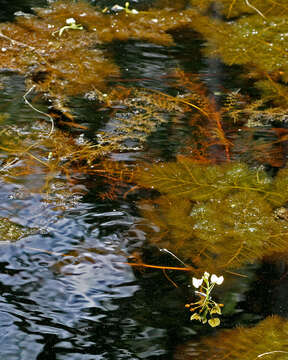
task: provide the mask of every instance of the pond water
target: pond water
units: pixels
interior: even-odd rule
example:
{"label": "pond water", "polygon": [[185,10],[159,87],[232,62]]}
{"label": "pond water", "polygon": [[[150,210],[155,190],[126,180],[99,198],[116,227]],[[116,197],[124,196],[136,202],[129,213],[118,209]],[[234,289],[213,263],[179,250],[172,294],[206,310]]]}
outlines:
{"label": "pond water", "polygon": [[[124,192],[112,199],[98,196],[108,190],[104,179],[95,175],[76,174],[67,185],[67,177],[59,174],[53,179],[49,194],[44,191],[47,174],[41,170],[30,173],[24,167],[22,175],[1,177],[0,198],[0,218],[18,225],[23,234],[14,242],[5,231],[1,233],[0,256],[0,358],[7,360],[34,360],[159,359],[190,359],[189,355],[179,355],[177,349],[187,342],[197,345],[203,337],[210,336],[220,331],[190,320],[185,304],[192,295],[191,273],[170,271],[169,275],[178,286],[173,286],[162,271],[156,269],[140,270],[127,264],[129,257],[140,254],[143,262],[156,265],[179,266],[179,261],[149,242],[150,233],[137,225],[143,219],[137,203],[142,198],[152,196],[148,190],[123,196]],[[237,76],[241,69],[224,65],[219,59],[208,59],[201,54],[204,43],[196,33],[182,30],[174,34],[176,44],[169,48],[137,40],[115,41],[108,49],[121,72],[119,83],[174,94],[170,81],[173,69],[180,68],[192,74],[196,74],[215,97],[223,88],[234,91],[248,83]],[[225,273],[225,285],[217,290],[217,299],[225,304],[220,327],[230,329],[239,325],[252,326],[269,315],[276,314],[285,317],[287,313],[286,290],[286,262],[256,261],[241,268],[241,276]],[[151,134],[144,148],[138,151],[112,152],[107,158],[133,166],[142,160],[151,163],[172,160],[184,153],[183,144],[193,143],[193,132],[183,116],[174,127],[168,121]],[[24,77],[9,71],[1,71],[0,81],[3,86],[0,95],[0,112],[7,115],[2,121],[1,127],[10,127],[14,132],[16,125],[28,132],[38,124],[39,114],[24,103],[23,96],[27,90]],[[74,138],[95,140],[97,132],[113,128],[108,118],[111,114],[79,96],[69,99],[69,105],[78,122],[88,129],[71,129]],[[38,0],[16,1],[0,0],[0,21],[12,21],[14,11],[28,11],[32,7],[47,6],[46,2]],[[274,142],[273,136],[264,125],[253,136],[259,141]],[[234,154],[236,159],[254,165],[258,160],[249,153],[240,150]],[[238,136],[236,126],[231,128],[231,140],[244,145],[248,135]],[[46,111],[47,103],[40,96],[32,101],[37,108]],[[7,153],[3,150],[2,167],[13,166]],[[271,175],[276,168],[268,163],[265,168]],[[244,92],[253,94],[254,89],[244,88]],[[215,157],[221,162],[223,154]]]}

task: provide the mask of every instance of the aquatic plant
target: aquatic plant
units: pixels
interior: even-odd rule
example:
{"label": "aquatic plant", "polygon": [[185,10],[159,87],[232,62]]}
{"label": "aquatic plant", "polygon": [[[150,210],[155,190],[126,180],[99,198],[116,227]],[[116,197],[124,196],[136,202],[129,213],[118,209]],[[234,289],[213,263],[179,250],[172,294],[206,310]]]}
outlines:
{"label": "aquatic plant", "polygon": [[[211,5],[211,1],[203,1],[195,3],[195,8],[185,8],[185,2],[181,5],[183,9],[179,12],[179,3],[175,9],[170,5],[161,9],[155,7],[145,11],[130,10],[127,2],[122,11],[106,13],[82,1],[73,2],[59,1],[52,3],[50,7],[34,9],[36,15],[17,17],[16,23],[5,23],[0,25],[0,60],[3,67],[25,74],[29,88],[34,85],[37,91],[41,92],[51,99],[85,93],[104,88],[106,84],[106,79],[119,75],[119,69],[113,62],[109,53],[105,51],[102,45],[118,40],[122,41],[133,39],[152,42],[170,46],[174,44],[172,33],[179,28],[191,28],[201,34],[206,41],[205,52],[210,56],[220,56],[224,62],[230,65],[239,64],[246,66],[248,75],[257,81],[256,85],[263,93],[268,101],[272,99],[277,104],[283,107],[287,98],[287,88],[280,82],[286,82],[287,64],[283,40],[287,31],[286,24],[281,17],[286,8],[282,1],[273,5],[270,1],[265,5],[255,3],[254,7],[270,18],[267,23],[258,15],[240,18],[231,23],[216,20],[200,14],[203,9]],[[255,13],[256,12],[243,1],[221,1],[224,8],[236,9],[245,8]],[[221,125],[217,119],[217,111],[213,111],[214,121],[218,121],[218,134],[228,153],[229,143],[221,134]],[[66,24],[66,21],[72,19],[72,23]],[[210,111],[213,103],[210,98]]]}
{"label": "aquatic plant", "polygon": [[66,19],[66,24],[68,24],[64,26],[58,30],[57,30],[52,33],[53,35],[58,33],[60,38],[61,36],[65,30],[83,30],[83,26],[80,24],[76,24],[76,22],[74,18],[68,18],[70,19]]}
{"label": "aquatic plant", "polygon": [[195,342],[179,347],[174,358],[178,360],[198,359],[203,356],[208,359],[223,360],[221,359],[234,360],[254,360],[259,359],[286,360],[288,355],[287,339],[288,333],[288,325],[287,320],[276,316],[270,316],[265,319],[254,326],[249,328],[239,327],[235,329],[225,330],[218,332],[216,336],[207,337],[202,339],[199,344],[195,345]]}
{"label": "aquatic plant", "polygon": [[[52,98],[56,96],[83,94],[94,89],[104,89],[106,77],[119,75],[118,67],[112,62],[108,53],[99,48],[100,45],[117,40],[137,39],[169,45],[173,44],[173,37],[166,31],[180,22],[182,26],[190,22],[197,14],[191,10],[183,15],[165,10],[161,11],[139,12],[136,16],[135,11],[129,9],[129,5],[125,7],[125,11],[114,14],[107,14],[83,1],[74,2],[66,1],[58,1],[51,4],[50,8],[40,8],[34,9],[36,15],[16,17],[16,23],[3,23],[0,27],[0,61],[2,67],[19,72],[26,75],[29,85],[36,85],[38,91],[43,92]],[[66,20],[74,22],[64,25]]]}
{"label": "aquatic plant", "polygon": [[140,209],[145,220],[142,225],[146,223],[145,229],[150,233],[149,238],[160,247],[166,247],[185,259],[189,259],[200,270],[213,271],[239,267],[246,263],[256,261],[264,256],[287,250],[288,223],[274,216],[274,209],[286,203],[288,199],[288,178],[287,169],[281,169],[275,179],[270,178],[263,169],[249,169],[245,164],[202,165],[187,158],[180,157],[177,162],[158,164],[139,171],[134,177],[138,184],[158,191],[163,195],[153,200],[145,200],[140,203]]}
{"label": "aquatic plant", "polygon": [[17,241],[26,236],[37,233],[40,229],[26,227],[11,221],[10,219],[4,217],[0,217],[0,235],[1,241],[6,241],[13,242]]}
{"label": "aquatic plant", "polygon": [[273,204],[279,206],[285,203],[288,199],[288,190],[287,169],[281,170],[275,180],[268,176],[263,169],[250,169],[247,165],[239,163],[231,163],[220,165],[203,165],[196,163],[191,158],[179,156],[177,162],[172,162],[153,165],[139,172],[137,179],[140,185],[150,187],[173,198],[182,198],[195,201],[203,201],[225,198],[230,194],[236,194],[242,191],[263,195],[263,199],[267,200]]}
{"label": "aquatic plant", "polygon": [[[142,148],[150,134],[158,128],[162,123],[167,121],[164,115],[165,102],[153,101],[145,90],[125,90],[104,94],[97,90],[85,94],[89,100],[97,98],[97,102],[102,102],[102,107],[111,107],[117,105],[120,110],[114,112],[106,128],[100,129],[96,135],[95,143],[84,139],[84,133],[78,139],[66,132],[54,128],[54,123],[71,127],[82,127],[74,122],[69,112],[59,101],[55,102],[55,108],[68,118],[64,121],[53,114],[53,108],[48,115],[30,105],[33,109],[47,116],[52,124],[52,130],[42,123],[35,123],[29,132],[25,127],[3,127],[0,137],[0,149],[8,154],[7,164],[1,170],[6,179],[28,173],[40,172],[46,174],[46,182],[41,191],[45,191],[49,188],[48,184],[52,181],[56,174],[63,174],[67,177],[77,173],[94,174],[105,177],[111,188],[100,195],[111,197],[117,193],[116,183],[122,187],[123,183],[131,182],[132,170],[112,161],[104,161],[104,157],[112,152],[135,151]],[[180,115],[181,108],[176,105],[170,104],[166,106],[166,110],[173,110],[174,116],[177,109]],[[29,103],[25,96],[25,102]]]}
{"label": "aquatic plant", "polygon": [[[251,14],[258,14],[258,16],[265,17],[276,15],[283,15],[287,14],[288,9],[286,0],[280,0],[276,2],[272,0],[267,0],[263,1],[259,0],[254,0],[250,2],[247,0],[219,0],[216,5],[217,11],[221,13],[221,15],[230,18],[238,17],[242,15]],[[203,0],[199,1],[195,0],[189,0],[190,4],[194,7],[198,8],[202,12],[207,12],[216,3],[212,0]]]}
{"label": "aquatic plant", "polygon": [[200,290],[195,290],[195,294],[199,296],[200,300],[184,305],[193,313],[190,318],[192,320],[197,320],[202,322],[203,324],[207,322],[207,316],[210,316],[208,323],[210,326],[215,327],[219,325],[220,321],[219,317],[215,317],[212,315],[216,314],[221,315],[221,307],[223,307],[223,304],[219,304],[214,301],[211,297],[211,293],[215,285],[215,284],[220,285],[223,283],[225,277],[221,276],[219,277],[214,274],[211,275],[211,279],[209,273],[205,272],[201,279],[192,278],[192,284],[195,288]]}

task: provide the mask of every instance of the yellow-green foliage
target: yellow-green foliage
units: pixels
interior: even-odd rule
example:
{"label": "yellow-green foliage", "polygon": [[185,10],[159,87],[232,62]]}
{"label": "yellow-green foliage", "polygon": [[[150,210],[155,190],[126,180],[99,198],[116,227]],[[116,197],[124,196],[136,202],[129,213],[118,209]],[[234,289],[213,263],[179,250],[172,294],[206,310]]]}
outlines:
{"label": "yellow-green foliage", "polygon": [[288,201],[288,171],[287,169],[281,170],[274,181],[261,169],[250,170],[245,164],[234,163],[234,164],[229,163],[222,165],[205,165],[197,164],[188,158],[180,157],[177,162],[173,162],[154,165],[140,172],[138,176],[138,183],[143,186],[151,187],[174,198],[184,198],[195,201],[211,200],[213,198],[218,199],[222,199],[228,195],[234,194],[243,191],[245,192],[250,191],[259,194],[273,204],[279,206]]}
{"label": "yellow-green foliage", "polygon": [[152,188],[165,195],[153,201],[145,200],[140,205],[143,216],[148,219],[147,223],[156,225],[156,231],[150,229],[150,238],[160,246],[171,249],[184,258],[190,259],[200,269],[213,271],[239,267],[248,262],[252,262],[264,256],[287,250],[288,236],[288,222],[275,217],[274,207],[287,203],[288,197],[288,169],[282,169],[273,181],[263,170],[251,170],[243,164],[207,165],[199,165],[188,159],[182,158],[178,162],[155,165],[136,174],[136,180],[140,185]]}
{"label": "yellow-green foliage", "polygon": [[200,17],[198,21],[193,25],[195,30],[199,31],[203,35],[206,40],[205,54],[209,56],[217,57],[221,58],[223,62],[229,65],[241,65],[245,66],[246,72],[246,76],[254,79],[259,82],[256,86],[262,91],[265,99],[274,101],[276,105],[281,105],[286,108],[287,100],[287,86],[282,83],[288,81],[287,75],[288,71],[288,58],[286,46],[286,39],[288,31],[288,25],[282,16],[270,16],[266,20],[257,14],[241,18],[236,21],[228,23],[218,20],[208,20],[204,17]]}
{"label": "yellow-green foliage", "polygon": [[288,26],[282,17],[269,17],[269,20],[265,20],[257,15],[245,17],[233,23],[213,22],[205,29],[199,27],[199,31],[204,34],[208,41],[207,43],[208,47],[207,52],[211,55],[216,56],[220,56],[227,65],[237,64],[247,64],[251,68],[256,67],[258,71],[268,72],[283,71],[287,70],[287,52],[285,49],[286,34],[288,30]]}
{"label": "yellow-green foliage", "polygon": [[190,345],[189,343],[179,348],[176,352],[174,359],[179,360],[199,359],[201,358],[219,360],[254,360],[258,359],[281,360],[287,360],[288,356],[288,347],[287,343],[288,329],[288,321],[277,316],[270,316],[255,326],[250,328],[239,327],[235,329],[221,331],[216,336],[203,338],[197,346],[194,341]]}

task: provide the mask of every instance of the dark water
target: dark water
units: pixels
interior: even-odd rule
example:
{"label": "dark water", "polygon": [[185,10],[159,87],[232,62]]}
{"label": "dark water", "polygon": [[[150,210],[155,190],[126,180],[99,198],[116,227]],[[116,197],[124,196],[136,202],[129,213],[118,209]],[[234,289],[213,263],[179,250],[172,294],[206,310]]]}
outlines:
{"label": "dark water", "polygon": [[[1,181],[0,194],[0,216],[29,228],[38,228],[37,232],[24,237],[16,243],[3,242],[0,246],[0,347],[1,360],[35,360],[172,359],[175,346],[192,339],[197,342],[198,335],[210,334],[214,331],[190,322],[184,305],[189,297],[190,275],[178,275],[179,288],[173,287],[158,270],[143,273],[135,271],[127,264],[127,258],[134,250],[143,249],[150,263],[171,264],[171,259],[147,244],[147,235],[135,227],[139,218],[133,197],[116,201],[100,200],[95,195],[104,185],[96,179],[84,178],[69,189],[71,195],[61,198],[61,192],[54,191],[59,202],[69,206],[57,207],[43,199],[43,195],[33,191],[42,178],[38,175],[7,182]],[[114,45],[115,59],[122,70],[123,79],[143,79],[137,85],[166,91],[169,87],[164,80],[172,68],[181,67],[193,72],[198,72],[212,89],[217,89],[220,81],[226,82],[229,76],[221,64],[208,62],[200,56],[200,40],[194,37],[194,41],[187,39],[171,49],[140,42],[131,42]],[[272,268],[256,265],[245,269],[250,278],[236,280],[230,283],[218,294],[228,306],[223,321],[223,327],[231,327],[238,324],[251,324],[268,314],[275,313],[285,315],[287,310],[283,305],[283,285],[269,283],[272,272],[280,277],[285,271],[284,267]],[[10,115],[7,123],[17,122],[32,125],[39,115],[23,104],[24,79],[18,75],[2,74],[0,78],[6,89],[0,93],[0,111]],[[152,161],[173,157],[177,151],[177,135],[172,143],[168,142],[167,128],[163,127],[151,138],[146,152],[116,155],[121,160],[134,162],[137,157],[148,158]],[[105,120],[100,118],[95,124],[95,115],[84,102],[74,100],[74,110],[90,128],[88,135],[90,139]],[[27,11],[30,7],[44,5],[45,1],[6,1],[1,0],[1,21],[11,18],[13,12],[20,10]],[[63,187],[63,179],[59,178],[55,183],[55,189]],[[179,125],[180,135],[187,130]],[[60,254],[69,254],[65,258]]]}

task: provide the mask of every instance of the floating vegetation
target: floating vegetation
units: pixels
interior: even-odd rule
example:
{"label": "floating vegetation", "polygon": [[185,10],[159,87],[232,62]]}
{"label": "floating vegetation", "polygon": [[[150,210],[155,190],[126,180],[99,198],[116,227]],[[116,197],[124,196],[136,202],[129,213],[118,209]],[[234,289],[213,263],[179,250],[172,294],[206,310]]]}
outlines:
{"label": "floating vegetation", "polygon": [[221,359],[234,360],[254,360],[259,359],[286,360],[288,355],[287,339],[288,333],[288,321],[277,316],[270,316],[255,326],[250,328],[239,327],[235,329],[220,331],[216,336],[203,338],[200,343],[195,348],[195,340],[191,345],[187,344],[177,350],[174,360],[198,359],[203,356],[208,359],[223,360]]}
{"label": "floating vegetation", "polygon": [[137,177],[139,185],[150,187],[173,198],[185,199],[196,201],[208,201],[212,199],[223,199],[232,194],[237,194],[243,191],[244,193],[249,192],[262,195],[264,200],[269,202],[274,205],[280,206],[288,200],[288,188],[287,169],[280,170],[278,175],[274,180],[266,174],[263,169],[249,169],[247,165],[236,163],[229,163],[221,165],[201,165],[186,157],[179,157],[177,162],[164,163],[151,166],[140,172]]}
{"label": "floating vegetation", "polygon": [[[243,18],[234,23],[229,24],[223,23],[218,24],[218,31],[212,35],[211,28],[206,31],[211,31],[208,37],[212,36],[211,43],[207,43],[208,47],[207,51],[214,56],[220,55],[224,62],[230,65],[235,64],[247,64],[252,70],[254,67],[254,72],[258,71],[259,75],[265,76],[265,72],[267,73],[283,71],[282,78],[285,77],[287,65],[287,55],[282,43],[283,43],[287,31],[287,27],[282,18],[270,18],[268,23],[262,19],[255,15],[247,18]],[[222,44],[224,39],[226,39],[226,43]]]}
{"label": "floating vegetation", "polygon": [[[119,75],[119,68],[113,63],[111,55],[103,46],[116,40],[123,41],[134,39],[170,46],[174,44],[172,33],[178,29],[190,28],[200,33],[206,40],[205,52],[211,56],[220,56],[224,62],[230,65],[237,64],[247,67],[247,76],[256,80],[256,86],[260,89],[267,102],[272,100],[275,104],[285,108],[288,93],[286,87],[287,54],[283,45],[287,31],[287,26],[282,17],[287,9],[283,0],[275,4],[271,1],[256,3],[249,7],[249,1],[221,1],[224,12],[228,12],[230,17],[234,12],[255,14],[248,17],[243,17],[229,23],[212,19],[202,14],[203,10],[207,10],[211,4],[210,0],[195,3],[191,0],[192,9],[186,9],[183,1],[181,12],[178,5],[175,11],[169,1],[166,8],[152,8],[147,11],[130,10],[128,4],[120,11],[104,11],[96,8],[83,1],[72,2],[66,1],[55,1],[50,7],[34,9],[36,15],[18,16],[15,23],[3,23],[0,27],[0,59],[2,68],[25,74],[29,88],[34,85],[37,91],[52,99],[63,98],[73,95],[81,95],[106,88],[106,79]],[[255,12],[256,8],[269,19],[265,20]],[[210,98],[210,109],[212,109],[212,102]],[[226,149],[230,146],[226,143]]]}
{"label": "floating vegetation", "polygon": [[97,10],[86,2],[57,1],[48,8],[40,8],[34,9],[36,15],[17,17],[16,23],[3,23],[0,27],[0,57],[1,67],[25,74],[30,85],[37,85],[37,90],[51,97],[76,95],[85,93],[94,89],[104,89],[106,79],[119,74],[118,68],[111,60],[107,52],[98,46],[118,40],[138,39],[168,45],[173,44],[173,37],[166,32],[177,24],[183,25],[190,23],[196,15],[195,11],[190,10],[181,15],[167,10],[135,13],[126,9],[123,13],[105,14],[101,8]]}

